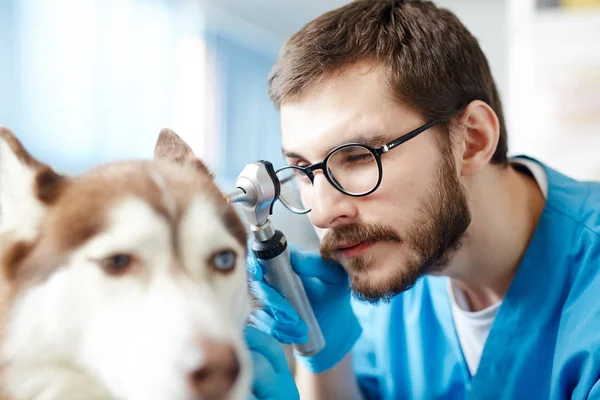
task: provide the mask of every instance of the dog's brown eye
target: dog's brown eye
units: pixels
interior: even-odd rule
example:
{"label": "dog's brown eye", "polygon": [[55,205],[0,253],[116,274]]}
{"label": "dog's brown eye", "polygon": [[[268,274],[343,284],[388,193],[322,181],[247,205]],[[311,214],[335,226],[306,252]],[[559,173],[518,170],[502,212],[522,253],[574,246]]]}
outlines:
{"label": "dog's brown eye", "polygon": [[236,253],[232,250],[224,250],[215,253],[212,257],[211,264],[217,271],[222,272],[229,272],[233,270],[235,266],[236,260]]}
{"label": "dog's brown eye", "polygon": [[119,275],[125,273],[132,264],[133,259],[130,255],[124,254],[116,254],[102,260],[101,264],[106,273],[110,275]]}

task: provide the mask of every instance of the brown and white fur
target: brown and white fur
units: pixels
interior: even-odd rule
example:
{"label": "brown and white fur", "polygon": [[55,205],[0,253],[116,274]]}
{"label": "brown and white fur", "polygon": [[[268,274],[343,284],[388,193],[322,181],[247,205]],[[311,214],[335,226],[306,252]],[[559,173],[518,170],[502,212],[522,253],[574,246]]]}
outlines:
{"label": "brown and white fur", "polygon": [[249,357],[243,338],[243,329],[251,305],[245,268],[246,232],[236,213],[218,189],[207,169],[178,136],[169,130],[161,131],[155,150],[155,159],[112,163],[98,167],[76,177],[62,176],[32,157],[10,131],[0,127],[0,194],[1,216],[0,247],[0,400],[29,400],[116,399],[133,400],[244,399],[249,391],[251,372]]}

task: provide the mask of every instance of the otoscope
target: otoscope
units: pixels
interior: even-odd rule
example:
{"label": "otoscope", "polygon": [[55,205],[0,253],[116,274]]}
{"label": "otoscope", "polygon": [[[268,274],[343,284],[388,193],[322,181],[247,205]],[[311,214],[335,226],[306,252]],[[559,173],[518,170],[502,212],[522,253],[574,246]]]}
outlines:
{"label": "otoscope", "polygon": [[247,165],[237,177],[235,190],[227,195],[230,203],[239,203],[249,223],[254,239],[252,243],[252,252],[266,272],[265,280],[288,300],[308,327],[308,342],[294,345],[295,350],[300,354],[308,356],[316,354],[323,349],[325,342],[320,327],[309,302],[301,280],[292,268],[289,251],[286,238],[282,232],[274,228],[269,218],[273,211],[273,207],[280,194],[281,185],[271,162],[261,160]]}

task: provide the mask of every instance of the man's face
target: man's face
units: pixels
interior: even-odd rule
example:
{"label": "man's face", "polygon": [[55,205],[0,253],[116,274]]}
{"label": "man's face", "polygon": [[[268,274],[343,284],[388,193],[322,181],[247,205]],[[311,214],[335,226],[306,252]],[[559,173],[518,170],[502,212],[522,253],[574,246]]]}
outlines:
{"label": "man's face", "polygon": [[[449,140],[439,140],[445,133],[434,127],[387,153],[382,154],[383,179],[378,189],[366,197],[351,197],[340,192],[329,183],[321,171],[315,173],[310,218],[321,240],[321,252],[324,258],[333,258],[342,264],[350,276],[353,290],[359,297],[371,301],[386,300],[412,286],[421,275],[441,270],[458,247],[471,219],[464,190],[458,178]],[[329,150],[338,145],[380,136],[381,140],[374,144],[378,147],[428,122],[415,112],[395,101],[385,82],[383,72],[371,64],[357,64],[340,74],[309,87],[297,98],[286,100],[281,108],[283,150],[287,154],[294,153],[298,157],[285,157],[290,165],[307,165],[323,161]]]}

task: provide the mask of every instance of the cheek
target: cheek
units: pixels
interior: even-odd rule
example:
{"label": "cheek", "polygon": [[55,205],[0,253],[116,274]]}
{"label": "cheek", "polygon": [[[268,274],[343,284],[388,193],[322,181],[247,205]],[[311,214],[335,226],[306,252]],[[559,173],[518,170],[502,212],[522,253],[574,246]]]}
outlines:
{"label": "cheek", "polygon": [[214,293],[220,305],[224,308],[223,315],[231,319],[233,324],[238,328],[242,328],[250,312],[251,306],[248,283],[248,278],[246,273],[244,261],[239,261],[235,271],[227,275],[221,276],[215,276],[213,281]]}
{"label": "cheek", "polygon": [[400,163],[390,159],[384,166],[384,174],[380,187],[371,195],[359,200],[364,203],[360,206],[363,221],[376,221],[402,229],[412,221],[422,206],[422,202],[427,200],[428,194],[435,178],[435,173],[431,171],[431,166],[427,163],[407,165],[404,161]]}
{"label": "cheek", "polygon": [[85,298],[85,283],[80,281],[78,285],[74,285],[73,272],[74,268],[69,266],[61,267],[39,286],[27,289],[12,305],[11,316],[5,323],[1,353],[4,358],[26,359],[28,357],[37,358],[50,355],[70,358],[81,342],[82,334],[80,327],[88,325],[89,317],[89,308],[85,305],[90,302]]}
{"label": "cheek", "polygon": [[[248,289],[248,279],[245,258],[238,255],[235,268],[231,271],[226,273],[216,271],[210,264],[186,262],[185,272],[181,276],[186,282],[184,286],[188,294],[187,298],[192,302],[198,300],[206,303],[210,313],[216,312],[217,317],[228,322],[241,327],[245,321],[249,310],[250,299]],[[197,256],[193,259],[204,258],[205,255]]]}

